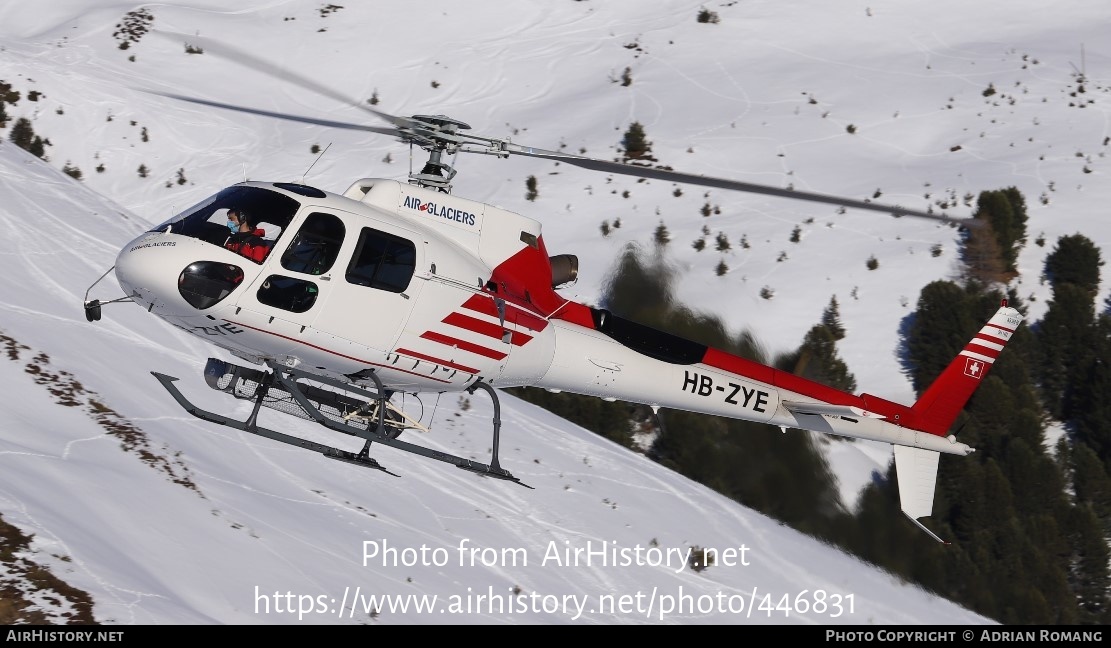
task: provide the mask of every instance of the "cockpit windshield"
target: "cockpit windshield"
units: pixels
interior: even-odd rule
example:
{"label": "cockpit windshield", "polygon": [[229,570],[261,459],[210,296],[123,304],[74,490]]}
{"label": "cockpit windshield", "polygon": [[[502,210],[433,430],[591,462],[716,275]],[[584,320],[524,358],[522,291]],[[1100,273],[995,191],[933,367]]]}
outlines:
{"label": "cockpit windshield", "polygon": [[261,263],[287,228],[300,206],[298,201],[286,195],[258,187],[237,185],[223,190],[150,230],[184,235],[234,250],[257,263]]}

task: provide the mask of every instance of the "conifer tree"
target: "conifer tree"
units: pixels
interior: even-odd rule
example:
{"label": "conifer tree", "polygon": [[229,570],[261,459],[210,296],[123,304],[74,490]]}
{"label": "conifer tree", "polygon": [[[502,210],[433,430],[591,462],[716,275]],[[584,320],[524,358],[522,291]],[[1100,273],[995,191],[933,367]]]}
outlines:
{"label": "conifer tree", "polygon": [[1111,475],[1111,315],[1104,314],[1093,326],[1093,332],[1090,338],[1091,347],[1089,353],[1075,369],[1066,412],[1076,441],[1086,445],[1100,458],[1106,471]]}
{"label": "conifer tree", "polygon": [[9,140],[21,148],[30,151],[31,145],[35,135],[31,122],[26,117],[20,117],[14,123],[9,134]]}
{"label": "conifer tree", "polygon": [[1092,295],[1093,301],[1098,291],[1100,280],[1100,269],[1104,264],[1100,257],[1100,249],[1089,239],[1080,233],[1059,238],[1054,250],[1047,257],[1045,264],[1045,274],[1054,287],[1064,283],[1074,284],[1082,288]]}
{"label": "conifer tree", "polygon": [[1062,283],[1054,289],[1053,296],[1045,315],[1037,327],[1039,354],[1038,373],[1047,410],[1053,416],[1059,418],[1069,415],[1066,410],[1071,393],[1071,386],[1076,384],[1077,372],[1091,364],[1094,339],[1094,304],[1090,294],[1083,288],[1071,283]]}
{"label": "conifer tree", "polygon": [[530,175],[526,180],[526,199],[530,201],[535,201],[538,196],[537,181],[536,177],[534,175]]}
{"label": "conifer tree", "polygon": [[655,230],[653,238],[657,246],[663,246],[670,242],[670,234],[665,224],[661,221]]}
{"label": "conifer tree", "polygon": [[981,225],[970,230],[961,247],[961,257],[966,269],[966,276],[972,280],[984,283],[1006,283],[1014,274],[1007,271],[998,240],[990,221],[980,220]]}
{"label": "conifer tree", "polygon": [[830,332],[834,339],[839,341],[845,337],[846,332],[840,320],[839,305],[835,295],[834,294],[822,315],[821,324]]}
{"label": "conifer tree", "polygon": [[844,362],[839,356],[836,349],[836,338],[824,324],[818,324],[811,328],[805,336],[800,346],[795,352],[783,355],[775,363],[777,367],[816,382],[845,391],[852,392],[856,390],[855,379]]}
{"label": "conifer tree", "polygon": [[952,282],[939,280],[926,285],[921,291],[912,328],[907,338],[907,352],[913,367],[912,377],[915,389],[920,392],[934,380],[964,346],[982,323],[974,321],[966,306],[967,297],[963,288]]}
{"label": "conifer tree", "polygon": [[995,237],[1004,266],[1004,270],[1009,273],[1017,273],[1016,265],[1018,253],[1025,242],[1027,217],[1025,199],[1015,186],[1002,190],[982,192],[979,196],[975,218],[989,222]]}
{"label": "conifer tree", "polygon": [[1106,625],[1111,619],[1111,578],[1108,571],[1109,549],[1104,528],[1091,506],[1077,507],[1072,521],[1074,542],[1070,561],[1072,565],[1070,588],[1079,609],[1077,623],[1093,625]]}
{"label": "conifer tree", "polygon": [[1083,443],[1070,444],[1066,442],[1069,452],[1073,477],[1073,489],[1079,502],[1089,505],[1103,524],[1106,533],[1111,533],[1111,479],[1103,463],[1094,451]]}
{"label": "conifer tree", "polygon": [[47,157],[45,153],[45,146],[48,142],[36,134],[32,140],[28,151],[37,157],[45,160]]}
{"label": "conifer tree", "polygon": [[12,142],[36,156],[42,159],[47,159],[45,152],[45,146],[50,142],[35,134],[31,122],[26,118],[20,117],[13,125],[8,137]]}
{"label": "conifer tree", "polygon": [[624,135],[622,142],[624,153],[626,159],[650,159],[651,144],[647,139],[643,126],[639,122],[633,121]]}

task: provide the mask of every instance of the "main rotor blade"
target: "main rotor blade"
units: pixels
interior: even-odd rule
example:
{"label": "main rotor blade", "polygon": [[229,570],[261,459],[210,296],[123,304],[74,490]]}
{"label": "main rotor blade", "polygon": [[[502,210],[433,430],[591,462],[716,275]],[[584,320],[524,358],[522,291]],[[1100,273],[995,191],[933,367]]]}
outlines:
{"label": "main rotor blade", "polygon": [[252,114],[305,123],[337,128],[372,132],[391,136],[402,137],[404,132],[396,128],[371,126],[288,114],[247,107],[243,107],[225,103],[150,90],[146,90],[146,92],[186,102]]}
{"label": "main rotor blade", "polygon": [[888,205],[821,194],[679,172],[663,169],[639,166],[584,157],[576,155],[507,143],[502,148],[509,153],[553,160],[592,170],[701,186],[776,196],[881,212],[899,216],[911,216],[976,227],[979,223],[973,219],[957,218],[910,209],[895,205]]}
{"label": "main rotor blade", "polygon": [[362,110],[388,122],[399,128],[405,128],[417,125],[414,121],[407,118],[392,115],[369,107],[363,103],[349,98],[334,90],[289,70],[277,66],[229,45],[207,38],[159,30],[150,31],[164,37],[180,39],[186,44],[203,49],[205,53],[211,53],[250,68],[284,82],[289,82],[316,93]]}

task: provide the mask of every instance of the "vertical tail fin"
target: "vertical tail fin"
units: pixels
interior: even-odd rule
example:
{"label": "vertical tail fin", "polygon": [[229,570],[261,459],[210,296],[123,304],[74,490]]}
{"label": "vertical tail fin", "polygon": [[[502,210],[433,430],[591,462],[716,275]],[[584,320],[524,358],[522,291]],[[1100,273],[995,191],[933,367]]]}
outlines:
{"label": "vertical tail fin", "polygon": [[1025,317],[1015,309],[1008,307],[1005,300],[993,317],[980,330],[941,374],[926,390],[912,408],[917,428],[923,431],[940,436],[947,435],[950,427]]}
{"label": "vertical tail fin", "polygon": [[[967,344],[911,408],[914,428],[938,436],[946,436],[954,421],[1023,320],[1023,316],[1004,301],[994,315]],[[938,471],[939,452],[917,447],[894,445],[894,456],[902,511],[921,529],[940,542],[945,542],[919,522],[919,518],[931,515]]]}

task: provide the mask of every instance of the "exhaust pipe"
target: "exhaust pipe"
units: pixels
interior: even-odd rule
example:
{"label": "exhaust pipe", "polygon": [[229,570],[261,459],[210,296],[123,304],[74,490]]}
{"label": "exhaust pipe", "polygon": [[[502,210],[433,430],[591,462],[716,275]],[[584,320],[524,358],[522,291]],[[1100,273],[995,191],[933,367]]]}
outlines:
{"label": "exhaust pipe", "polygon": [[557,288],[565,284],[573,281],[577,279],[578,267],[578,260],[577,256],[568,254],[563,254],[550,257],[550,263],[552,270],[552,289]]}

